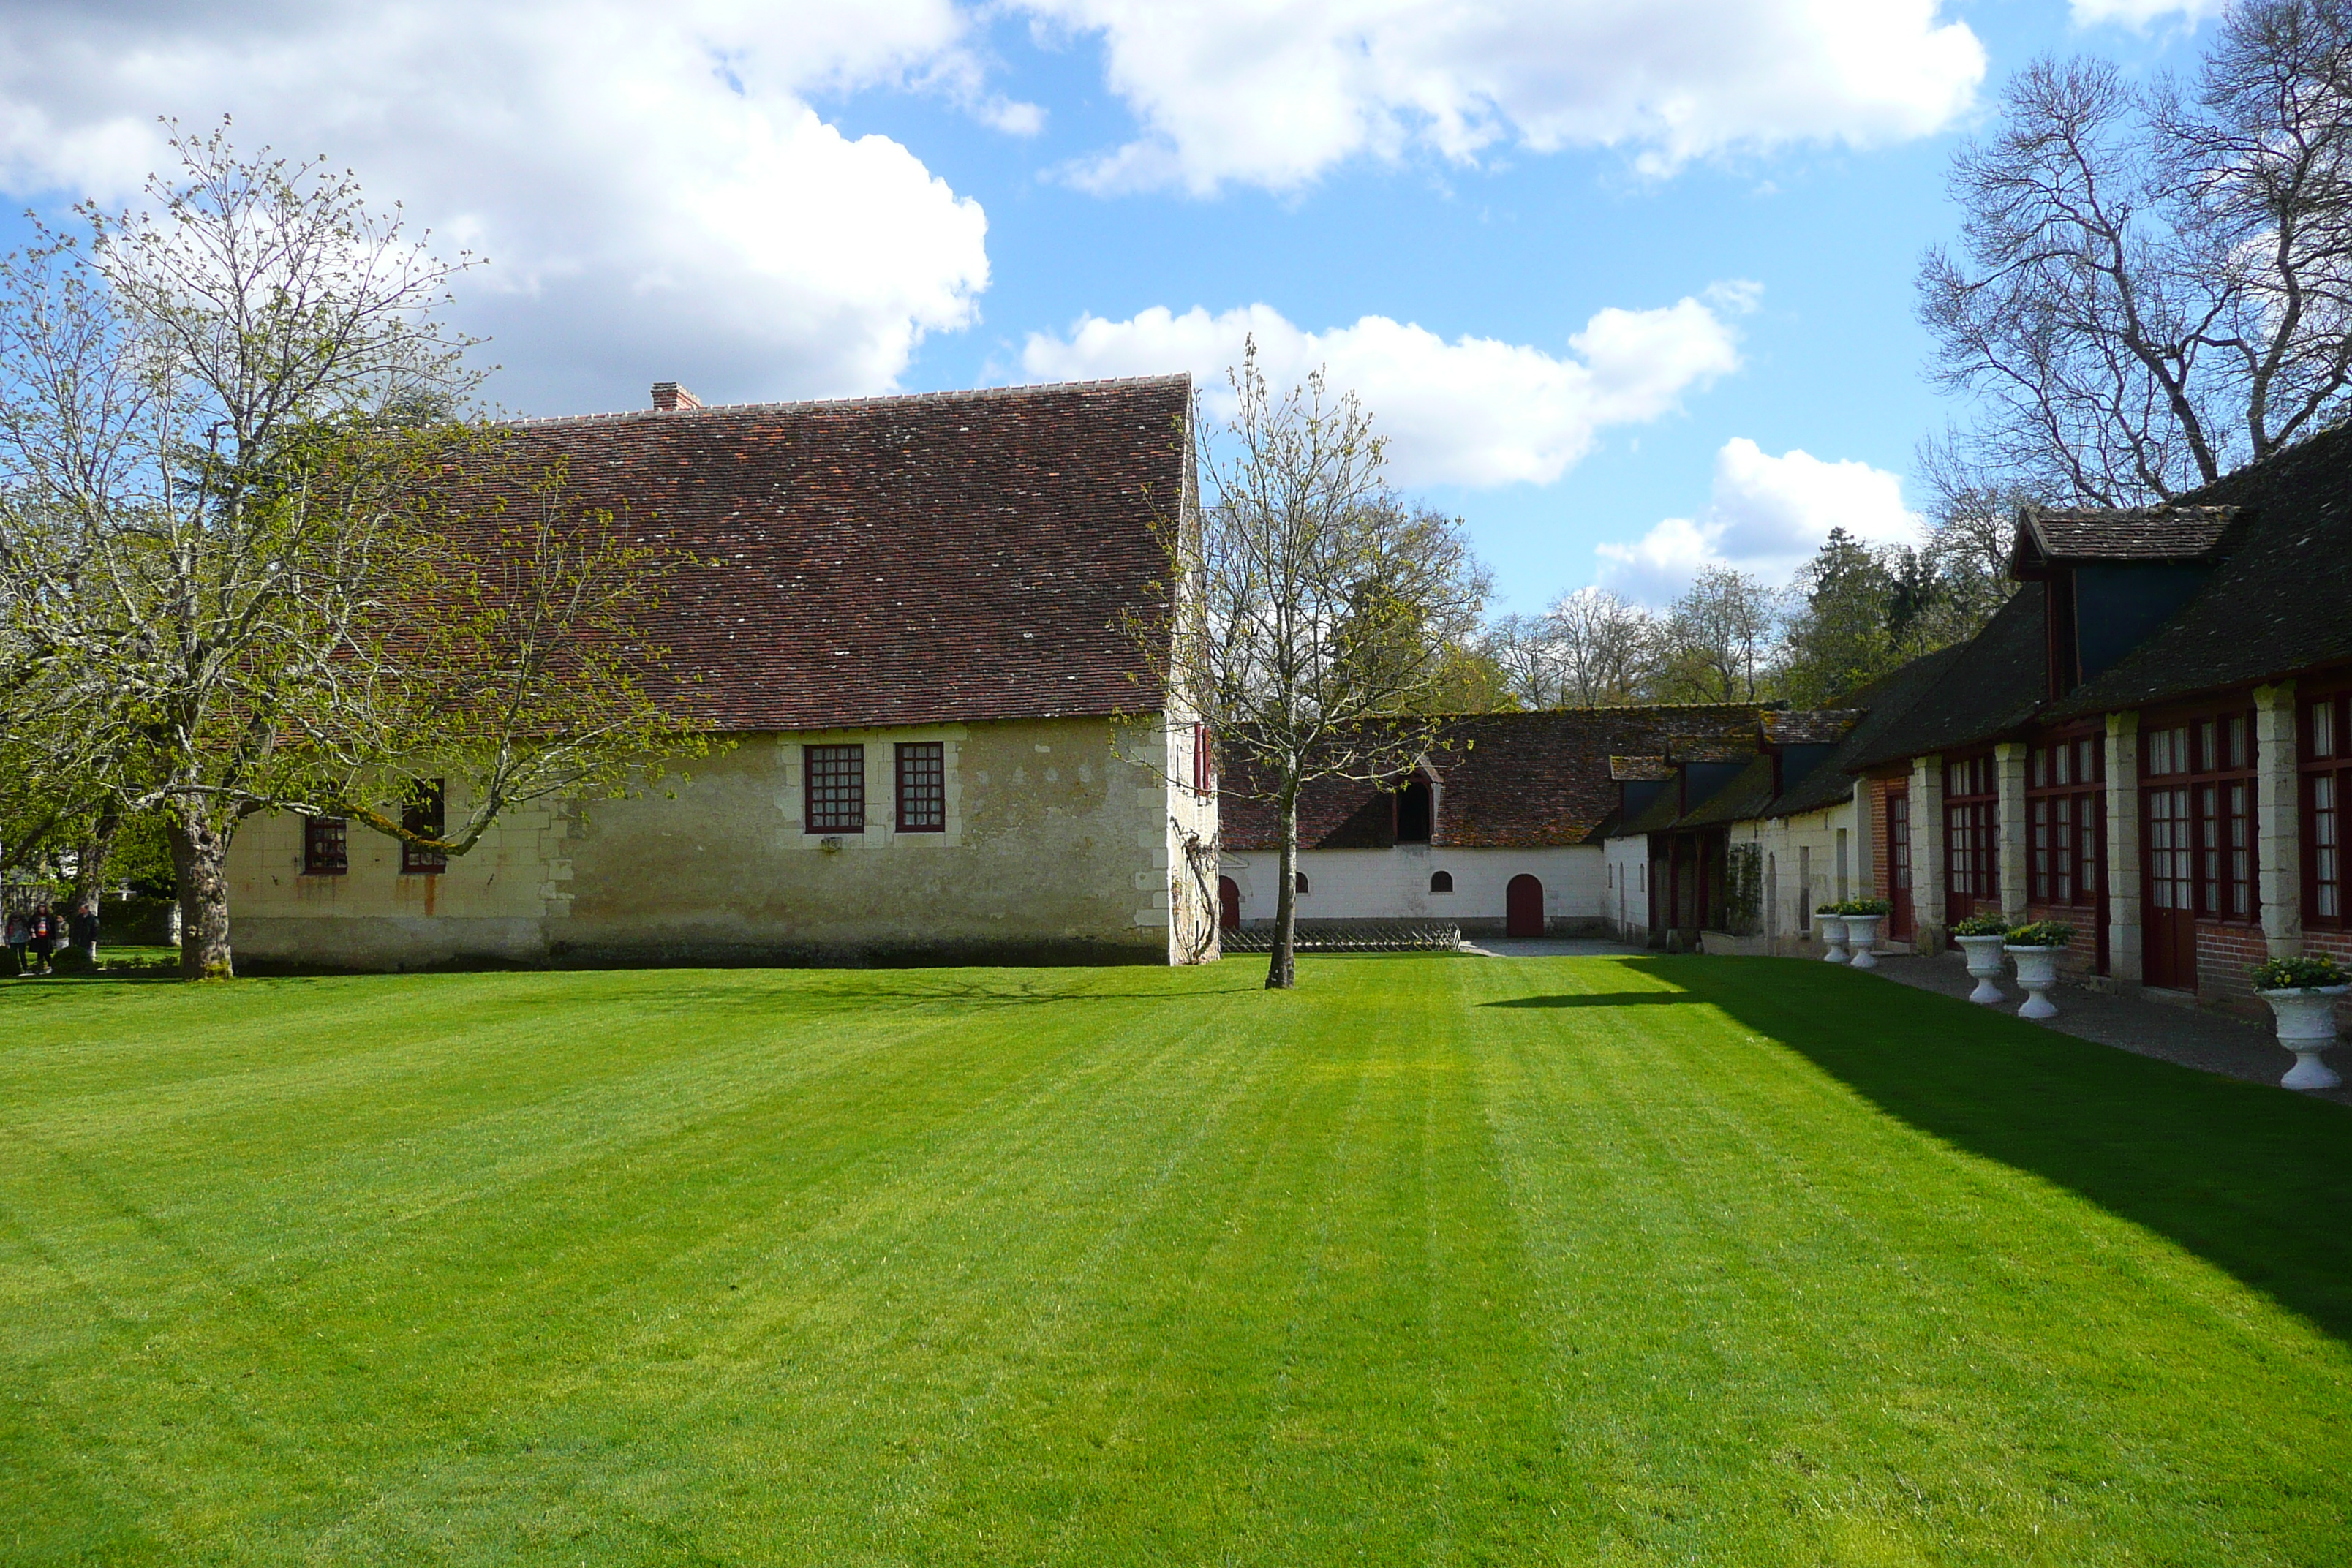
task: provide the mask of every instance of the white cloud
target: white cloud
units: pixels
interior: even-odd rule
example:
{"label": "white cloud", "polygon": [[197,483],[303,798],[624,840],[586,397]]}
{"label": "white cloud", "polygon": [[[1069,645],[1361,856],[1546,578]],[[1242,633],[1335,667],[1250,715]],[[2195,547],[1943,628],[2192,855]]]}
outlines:
{"label": "white cloud", "polygon": [[1033,333],[1024,346],[1024,369],[1042,380],[1191,371],[1210,395],[1213,415],[1231,410],[1225,375],[1255,337],[1263,371],[1278,388],[1292,385],[1322,368],[1334,390],[1356,392],[1390,443],[1391,474],[1401,483],[1491,486],[1520,481],[1549,484],[1590,450],[1601,428],[1651,421],[1674,409],[1683,395],[1738,368],[1737,334],[1728,317],[1753,305],[1756,289],[1741,283],[1650,310],[1602,310],[1569,341],[1570,354],[1467,335],[1449,342],[1420,326],[1373,315],[1326,332],[1305,331],[1263,303],[1213,315],[1198,306],[1181,315],[1156,307],[1122,321],[1085,316],[1066,337]]}
{"label": "white cloud", "polygon": [[1695,519],[1664,519],[1633,543],[1603,543],[1598,547],[1603,585],[1654,605],[1676,596],[1704,566],[1729,565],[1782,584],[1818,548],[1835,526],[1870,543],[1916,542],[1922,520],[1903,504],[1899,476],[1854,460],[1824,461],[1797,448],[1774,458],[1744,437],[1728,441],[1717,453],[1709,502]]}
{"label": "white cloud", "polygon": [[1100,37],[1110,85],[1142,123],[1139,140],[1069,169],[1077,184],[1100,190],[1172,185],[1204,194],[1230,182],[1293,190],[1351,157],[1396,158],[1421,149],[1458,163],[1510,145],[1544,153],[1572,145],[1626,147],[1653,173],[1716,153],[1809,143],[1869,147],[1933,133],[1970,110],[1987,65],[1983,47],[1965,23],[1945,19],[1937,0],[1021,0],[1023,8],[1071,34]]}
{"label": "white cloud", "polygon": [[984,215],[887,137],[848,138],[809,108],[812,94],[887,83],[936,91],[1011,132],[1035,130],[1038,110],[989,97],[952,0],[628,5],[617,0],[481,6],[444,0],[387,4],[250,1],[202,6],[18,3],[0,21],[0,182],[19,197],[60,190],[121,202],[163,157],[154,115],[168,112],[200,129],[231,110],[239,146],[328,154],[359,171],[367,190],[493,262],[461,285],[461,324],[494,335],[501,399],[530,413],[638,405],[650,380],[678,378],[709,397],[869,392],[889,387],[924,334],[968,325],[988,280]]}
{"label": "white cloud", "polygon": [[2209,16],[2219,16],[2227,8],[2228,0],[2071,0],[2071,19],[2080,27],[2109,23],[2141,28],[2160,18],[2176,16],[2191,24]]}

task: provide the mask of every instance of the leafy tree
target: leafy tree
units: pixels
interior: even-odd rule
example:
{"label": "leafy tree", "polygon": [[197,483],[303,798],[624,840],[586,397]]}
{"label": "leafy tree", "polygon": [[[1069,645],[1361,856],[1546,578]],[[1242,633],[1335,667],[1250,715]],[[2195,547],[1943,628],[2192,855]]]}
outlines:
{"label": "leafy tree", "polygon": [[1392,779],[1432,746],[1453,648],[1475,624],[1486,586],[1460,520],[1402,504],[1381,480],[1382,444],[1353,394],[1330,395],[1320,374],[1279,395],[1265,381],[1252,344],[1231,376],[1239,407],[1214,439],[1196,412],[1191,423],[1200,500],[1162,519],[1169,569],[1165,611],[1133,617],[1129,625],[1155,679],[1208,721],[1229,764],[1223,788],[1265,801],[1279,825],[1277,931],[1266,982],[1270,989],[1294,986],[1298,797],[1304,786],[1320,778]]}
{"label": "leafy tree", "polygon": [[[1838,527],[1799,574],[1795,589],[1798,604],[1785,632],[1779,683],[1782,694],[1800,706],[1819,706],[1897,666],[1903,658],[1895,616],[1906,595],[1889,561],[1904,561],[1898,552],[1878,553]],[[1908,586],[1910,597],[1927,598],[1931,591],[1916,583]]]}
{"label": "leafy tree", "polygon": [[[541,795],[618,789],[666,728],[644,685],[652,651],[631,643],[625,611],[650,574],[593,519],[564,518],[559,496],[509,521],[496,435],[448,422],[475,385],[461,340],[436,321],[459,263],[445,263],[320,163],[238,157],[223,130],[172,138],[182,168],[148,184],[152,210],[124,216],[80,207],[81,236],[51,234],[0,268],[0,658],[11,715],[47,742],[47,772],[102,792],[113,816],[153,812],[164,826],[184,912],[183,973],[194,978],[232,973],[225,858],[240,823],[267,809],[340,813],[457,855],[471,847],[498,810]],[[446,777],[474,804],[454,834],[420,834],[397,809],[414,774]]]}

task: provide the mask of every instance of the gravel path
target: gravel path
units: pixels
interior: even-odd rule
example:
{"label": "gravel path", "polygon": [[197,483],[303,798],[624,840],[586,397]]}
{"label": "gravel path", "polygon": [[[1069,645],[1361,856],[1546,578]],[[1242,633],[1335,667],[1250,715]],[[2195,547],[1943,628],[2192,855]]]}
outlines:
{"label": "gravel path", "polygon": [[[2274,1085],[2294,1062],[2293,1055],[2277,1045],[2268,1022],[2244,1019],[2186,1005],[2151,1001],[2078,985],[2062,984],[2053,996],[2060,1016],[2041,1022],[2046,1026],[2085,1039],[2223,1076]],[[1932,956],[1880,956],[1874,973],[1893,982],[1964,998],[1973,986],[1958,953]],[[2352,1049],[2340,1045],[2326,1060],[2340,1073],[2352,1071]],[[2001,983],[2010,999],[2000,1009],[2013,1014],[2024,997],[2011,974]],[[2328,1091],[2305,1091],[2316,1097],[2352,1106],[2352,1084]]]}

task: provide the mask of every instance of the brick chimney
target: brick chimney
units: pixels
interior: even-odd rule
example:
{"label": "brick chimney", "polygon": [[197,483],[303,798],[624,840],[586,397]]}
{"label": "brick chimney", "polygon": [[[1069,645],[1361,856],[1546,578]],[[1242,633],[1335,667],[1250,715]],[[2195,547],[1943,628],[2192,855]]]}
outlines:
{"label": "brick chimney", "polygon": [[652,396],[655,409],[664,411],[679,411],[698,409],[703,406],[700,400],[676,382],[659,382],[653,384]]}

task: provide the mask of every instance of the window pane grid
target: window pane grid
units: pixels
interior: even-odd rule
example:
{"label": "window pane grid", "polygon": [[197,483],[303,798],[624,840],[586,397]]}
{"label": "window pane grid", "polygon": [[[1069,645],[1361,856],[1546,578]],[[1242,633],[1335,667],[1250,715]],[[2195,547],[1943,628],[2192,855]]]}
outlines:
{"label": "window pane grid", "polygon": [[2095,737],[2071,737],[2034,746],[2028,791],[2032,851],[2029,896],[2034,903],[2071,907],[2096,905],[2101,881],[2097,860],[2100,826],[2104,814],[2104,747]]}
{"label": "window pane grid", "polygon": [[[445,830],[445,787],[442,780],[415,781],[403,813],[403,826],[405,831],[429,837],[440,837]],[[403,840],[403,874],[437,874],[446,870],[447,858],[445,851],[428,848]]]}
{"label": "window pane grid", "polygon": [[865,784],[862,744],[810,746],[804,749],[805,832],[826,834],[862,832],[865,825]]}
{"label": "window pane grid", "polygon": [[304,872],[309,875],[334,875],[346,873],[348,863],[347,820],[339,816],[312,816],[305,818]]}
{"label": "window pane grid", "polygon": [[906,832],[944,831],[944,747],[942,742],[908,742],[897,746],[898,827]]}

